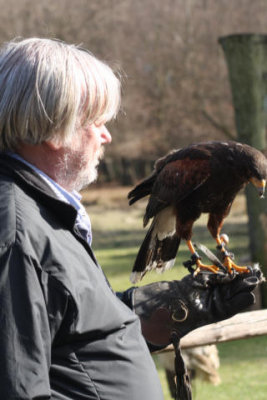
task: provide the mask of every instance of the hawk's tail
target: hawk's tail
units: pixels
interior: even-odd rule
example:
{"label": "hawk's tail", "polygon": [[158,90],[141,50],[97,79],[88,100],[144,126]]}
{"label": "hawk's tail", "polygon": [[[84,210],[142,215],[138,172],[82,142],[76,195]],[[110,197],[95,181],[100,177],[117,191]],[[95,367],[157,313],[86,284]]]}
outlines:
{"label": "hawk's tail", "polygon": [[157,174],[153,173],[148,177],[146,178],[137,185],[136,185],[134,189],[130,191],[128,195],[129,203],[131,205],[140,199],[150,194],[151,194],[152,187],[155,181],[156,175]]}
{"label": "hawk's tail", "polygon": [[177,235],[175,231],[164,234],[157,232],[157,224],[154,219],[150,227],[140,248],[135,261],[130,279],[132,283],[135,283],[142,279],[146,272],[154,269],[158,272],[163,272],[168,269],[169,269],[174,265],[176,256],[180,243],[180,239]]}

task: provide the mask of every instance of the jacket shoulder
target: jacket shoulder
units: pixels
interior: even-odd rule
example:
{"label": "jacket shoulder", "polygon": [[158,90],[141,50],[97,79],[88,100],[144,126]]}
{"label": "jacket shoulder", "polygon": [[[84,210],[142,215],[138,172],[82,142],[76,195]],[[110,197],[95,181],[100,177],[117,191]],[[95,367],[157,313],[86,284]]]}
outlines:
{"label": "jacket shoulder", "polygon": [[16,234],[16,215],[15,194],[16,190],[14,182],[8,177],[0,177],[0,219],[1,223],[0,230],[0,248],[6,247],[11,245],[15,242]]}
{"label": "jacket shoulder", "polygon": [[39,220],[38,215],[40,215],[40,208],[34,199],[29,196],[17,183],[13,181],[11,177],[5,176],[0,176],[0,222],[1,220],[0,229],[0,248],[5,248],[13,244],[18,241],[18,237],[24,237],[26,232],[33,230],[35,225],[39,226]]}

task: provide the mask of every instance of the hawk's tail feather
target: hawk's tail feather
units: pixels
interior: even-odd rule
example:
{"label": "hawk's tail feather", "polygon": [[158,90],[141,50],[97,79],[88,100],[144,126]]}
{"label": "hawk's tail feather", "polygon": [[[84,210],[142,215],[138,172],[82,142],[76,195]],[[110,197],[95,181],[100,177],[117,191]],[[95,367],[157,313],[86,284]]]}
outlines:
{"label": "hawk's tail feather", "polygon": [[175,232],[168,234],[163,238],[161,234],[160,240],[154,228],[154,224],[152,223],[138,252],[130,278],[131,282],[135,283],[141,280],[147,271],[154,270],[161,273],[170,268],[174,265],[176,256],[180,243],[180,239]]}
{"label": "hawk's tail feather", "polygon": [[142,182],[135,186],[135,188],[129,192],[128,197],[129,201],[129,205],[131,205],[140,199],[147,196],[147,195],[151,194],[151,190],[155,180],[156,176],[153,172],[151,175],[142,181]]}

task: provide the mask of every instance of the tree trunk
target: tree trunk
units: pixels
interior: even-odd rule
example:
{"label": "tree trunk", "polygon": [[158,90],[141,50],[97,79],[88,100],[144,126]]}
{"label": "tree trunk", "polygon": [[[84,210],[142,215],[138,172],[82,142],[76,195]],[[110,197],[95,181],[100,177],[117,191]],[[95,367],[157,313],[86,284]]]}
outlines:
{"label": "tree trunk", "polygon": [[[246,143],[262,151],[266,151],[266,131],[267,109],[267,35],[253,34],[237,34],[220,38],[218,42],[222,45],[228,66],[229,78],[231,86],[233,102],[235,113],[235,120],[238,137],[241,142]],[[249,185],[246,190],[247,206],[249,221],[250,247],[252,260],[260,263],[265,276],[267,275],[267,200],[259,201],[257,193]],[[262,288],[262,302],[263,306],[267,307],[267,292]]]}

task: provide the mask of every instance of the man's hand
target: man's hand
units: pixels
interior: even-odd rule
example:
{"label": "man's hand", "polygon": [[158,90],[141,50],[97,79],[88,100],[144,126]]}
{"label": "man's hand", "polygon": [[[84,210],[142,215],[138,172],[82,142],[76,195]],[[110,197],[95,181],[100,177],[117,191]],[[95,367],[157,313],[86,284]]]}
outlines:
{"label": "man's hand", "polygon": [[262,273],[258,267],[254,267],[249,274],[237,275],[229,281],[223,282],[216,275],[200,274],[195,277],[188,275],[180,281],[162,281],[135,288],[133,292],[133,302],[134,310],[140,318],[144,337],[150,343],[157,346],[169,345],[172,332],[175,331],[180,338],[198,327],[226,319],[245,309],[255,302],[255,297],[252,291],[262,280]]}

